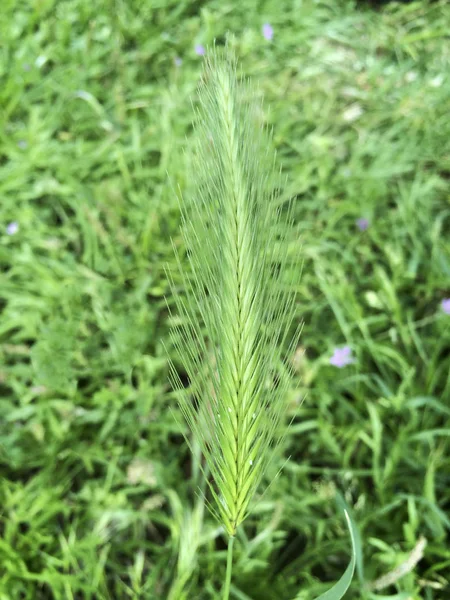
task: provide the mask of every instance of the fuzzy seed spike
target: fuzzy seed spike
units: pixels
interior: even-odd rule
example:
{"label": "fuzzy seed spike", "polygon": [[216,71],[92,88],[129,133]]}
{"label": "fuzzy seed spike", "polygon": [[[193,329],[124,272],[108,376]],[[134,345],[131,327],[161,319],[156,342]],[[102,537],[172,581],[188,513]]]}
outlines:
{"label": "fuzzy seed spike", "polygon": [[259,123],[261,104],[247,101],[251,91],[249,84],[238,80],[235,61],[228,50],[213,49],[206,54],[204,74],[200,87],[193,164],[195,187],[190,202],[182,204],[182,230],[187,252],[187,265],[177,256],[185,297],[173,292],[181,322],[174,328],[173,343],[191,384],[190,390],[181,390],[181,410],[192,433],[197,439],[208,466],[212,496],[217,505],[214,512],[232,538],[248,513],[251,501],[279,439],[278,428],[285,414],[287,393],[291,379],[291,370],[286,359],[286,341],[291,337],[290,350],[297,345],[300,328],[296,326],[295,290],[300,271],[297,239],[292,253],[289,239],[293,233],[293,207],[291,203],[283,203],[277,195],[281,182],[270,149],[270,136]]}

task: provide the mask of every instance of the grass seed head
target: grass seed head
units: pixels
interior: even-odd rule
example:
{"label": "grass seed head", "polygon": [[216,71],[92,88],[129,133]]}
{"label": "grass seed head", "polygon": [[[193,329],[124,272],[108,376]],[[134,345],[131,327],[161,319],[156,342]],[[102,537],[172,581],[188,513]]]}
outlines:
{"label": "grass seed head", "polygon": [[181,409],[192,432],[199,442],[210,473],[210,489],[215,502],[214,512],[232,537],[248,513],[252,498],[279,438],[279,425],[285,411],[290,372],[285,356],[297,345],[298,331],[293,325],[295,313],[294,281],[299,275],[298,254],[289,242],[293,232],[291,203],[282,201],[277,193],[282,184],[270,148],[270,136],[260,121],[261,106],[252,99],[252,88],[249,83],[238,80],[235,61],[228,50],[215,49],[208,53],[199,90],[194,156],[194,192],[188,203],[182,203],[183,236],[187,252],[187,265],[178,256],[178,262],[186,292],[184,296],[177,295],[178,310],[182,318],[173,333],[173,340],[191,384],[190,389],[182,392]]}

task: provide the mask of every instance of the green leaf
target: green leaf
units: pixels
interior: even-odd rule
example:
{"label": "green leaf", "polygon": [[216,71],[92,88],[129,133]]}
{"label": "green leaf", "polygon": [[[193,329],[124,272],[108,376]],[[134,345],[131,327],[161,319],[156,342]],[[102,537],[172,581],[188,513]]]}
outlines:
{"label": "green leaf", "polygon": [[350,516],[348,511],[344,508],[344,512],[349,530],[352,547],[352,553],[349,565],[339,580],[335,584],[334,586],[319,596],[316,600],[341,600],[348,589],[352,581],[355,569],[357,553],[360,553],[360,548],[357,548],[357,540],[359,540],[358,532],[357,532],[356,527]]}

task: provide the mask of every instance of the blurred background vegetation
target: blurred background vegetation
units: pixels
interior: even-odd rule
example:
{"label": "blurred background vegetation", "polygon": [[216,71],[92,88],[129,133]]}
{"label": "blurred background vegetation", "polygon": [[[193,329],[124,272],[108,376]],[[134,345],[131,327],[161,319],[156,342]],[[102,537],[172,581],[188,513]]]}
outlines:
{"label": "blurred background vegetation", "polygon": [[[400,600],[448,600],[450,565],[450,375],[450,5],[446,2],[375,3],[344,0],[1,0],[0,21],[0,600],[215,599],[224,577],[225,538],[196,492],[202,485],[198,455],[192,459],[183,438],[176,401],[166,378],[170,323],[166,302],[173,306],[164,269],[175,267],[171,239],[179,247],[179,213],[174,186],[189,193],[189,152],[195,91],[208,45],[231,32],[243,73],[255,83],[255,95],[265,95],[264,121],[274,130],[274,144],[288,181],[281,197],[296,199],[304,262],[297,317],[305,322],[300,348],[294,357],[300,387],[292,393],[292,421],[283,453],[291,458],[240,533],[236,545],[233,599],[247,600],[312,600],[343,572],[348,560],[349,539],[334,500],[337,489],[345,496],[362,535],[364,566],[347,597]],[[282,457],[267,476],[269,480],[285,462]]]}

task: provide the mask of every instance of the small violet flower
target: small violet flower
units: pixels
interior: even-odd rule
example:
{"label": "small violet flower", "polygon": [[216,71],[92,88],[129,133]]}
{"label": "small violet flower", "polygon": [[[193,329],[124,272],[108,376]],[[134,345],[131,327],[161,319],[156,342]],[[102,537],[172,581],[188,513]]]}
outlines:
{"label": "small violet flower", "polygon": [[195,47],[195,52],[198,56],[202,56],[205,55],[206,51],[204,46],[201,44],[197,44]]}
{"label": "small violet flower", "polygon": [[274,34],[273,27],[269,24],[267,23],[263,25],[262,30],[263,37],[268,41],[271,41],[273,38],[273,32]]}
{"label": "small violet flower", "polygon": [[181,58],[177,56],[177,57],[174,58],[174,64],[176,67],[180,67],[181,66],[183,61],[182,60]]}
{"label": "small violet flower", "polygon": [[360,218],[356,220],[356,224],[358,228],[360,231],[364,231],[368,229],[369,225],[369,220],[366,218]]}
{"label": "small violet flower", "polygon": [[345,346],[341,348],[335,348],[332,356],[329,361],[331,365],[338,368],[342,368],[350,364],[354,363],[354,359],[351,354],[353,352],[349,346]]}
{"label": "small violet flower", "polygon": [[14,221],[14,222],[9,223],[6,229],[6,233],[9,235],[13,235],[17,233],[19,229],[19,227],[18,223]]}
{"label": "small violet flower", "polygon": [[450,298],[445,298],[444,300],[443,298],[441,305],[444,312],[445,313],[448,315],[450,315]]}

